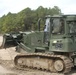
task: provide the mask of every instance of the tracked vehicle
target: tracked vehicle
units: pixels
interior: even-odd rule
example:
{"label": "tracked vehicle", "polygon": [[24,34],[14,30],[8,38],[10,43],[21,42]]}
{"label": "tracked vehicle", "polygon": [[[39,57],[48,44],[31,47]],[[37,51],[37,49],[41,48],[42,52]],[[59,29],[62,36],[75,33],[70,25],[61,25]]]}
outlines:
{"label": "tracked vehicle", "polygon": [[40,20],[38,21],[39,23],[38,22],[39,31],[34,32],[24,33],[23,34],[22,42],[18,44],[17,48],[16,48],[18,52],[21,52],[22,54],[16,56],[14,60],[15,64],[17,68],[25,69],[26,67],[40,69],[44,70],[48,70],[52,72],[66,73],[70,71],[72,67],[76,66],[76,15],[63,15],[59,16],[46,16],[45,19],[45,24],[44,31],[40,31]]}
{"label": "tracked vehicle", "polygon": [[34,32],[30,32],[26,33],[28,32],[23,33],[23,35],[22,42],[19,43],[16,49],[19,52],[21,52],[21,54],[17,55],[14,60],[15,65],[17,68],[24,69],[27,67],[32,68],[40,69],[45,70],[50,70],[48,71],[53,72],[66,73],[70,72],[72,67],[76,66],[76,15],[69,15],[53,16],[49,16],[49,15],[45,17],[45,20],[44,31],[41,31],[40,28],[40,23],[41,19],[39,19],[38,24],[38,28],[39,30]]}

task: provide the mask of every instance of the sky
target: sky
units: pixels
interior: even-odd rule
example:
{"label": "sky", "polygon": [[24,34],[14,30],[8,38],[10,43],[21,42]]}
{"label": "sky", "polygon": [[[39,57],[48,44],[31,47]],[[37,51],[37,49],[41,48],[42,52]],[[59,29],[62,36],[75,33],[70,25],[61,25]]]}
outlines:
{"label": "sky", "polygon": [[17,13],[24,9],[28,7],[32,9],[36,9],[40,6],[41,6],[45,7],[50,8],[48,7],[53,8],[54,6],[58,6],[61,10],[62,13],[67,14],[76,14],[76,8],[75,10],[76,4],[76,0],[0,0],[0,17],[4,15],[5,14],[6,16],[8,12],[15,13]]}

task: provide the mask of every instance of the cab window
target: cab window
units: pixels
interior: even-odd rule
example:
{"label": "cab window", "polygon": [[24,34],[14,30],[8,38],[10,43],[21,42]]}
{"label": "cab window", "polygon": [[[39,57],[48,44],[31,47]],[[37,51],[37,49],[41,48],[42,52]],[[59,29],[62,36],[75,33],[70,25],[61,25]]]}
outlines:
{"label": "cab window", "polygon": [[53,20],[53,28],[52,33],[60,33],[60,34],[64,32],[64,20],[59,18],[57,18]]}
{"label": "cab window", "polygon": [[69,26],[69,33],[76,33],[76,21],[68,21],[67,23]]}

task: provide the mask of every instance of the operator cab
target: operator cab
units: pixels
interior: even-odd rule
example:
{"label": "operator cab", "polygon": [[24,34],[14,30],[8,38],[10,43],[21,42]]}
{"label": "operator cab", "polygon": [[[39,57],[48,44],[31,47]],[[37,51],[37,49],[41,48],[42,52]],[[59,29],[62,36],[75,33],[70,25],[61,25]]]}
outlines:
{"label": "operator cab", "polygon": [[63,15],[60,17],[52,17],[52,31],[50,35],[51,35],[50,41],[50,45],[49,50],[55,52],[72,52],[76,51],[76,39],[75,41],[76,37],[76,15]]}
{"label": "operator cab", "polygon": [[49,51],[56,52],[72,52],[76,51],[76,46],[75,48],[76,44],[76,15],[61,15],[55,16],[57,15],[53,16],[49,16],[49,15],[45,17],[45,25],[44,30],[43,34],[44,32],[43,41],[43,45],[49,46],[48,47]]}
{"label": "operator cab", "polygon": [[64,34],[65,30],[64,32],[64,19],[60,16],[50,17],[52,16],[47,16],[45,21],[44,34],[44,41],[45,43],[49,41],[51,37],[51,34],[57,35],[58,34]]}

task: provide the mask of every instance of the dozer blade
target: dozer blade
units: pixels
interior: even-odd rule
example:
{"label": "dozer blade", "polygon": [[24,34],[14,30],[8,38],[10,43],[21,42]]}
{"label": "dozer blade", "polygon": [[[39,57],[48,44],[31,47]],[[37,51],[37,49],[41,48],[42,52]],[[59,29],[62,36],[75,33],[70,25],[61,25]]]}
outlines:
{"label": "dozer blade", "polygon": [[0,47],[1,48],[6,48],[10,47],[17,46],[19,42],[20,44],[22,37],[22,35],[20,34],[15,34],[17,33],[13,34],[5,34],[0,37],[1,38]]}

